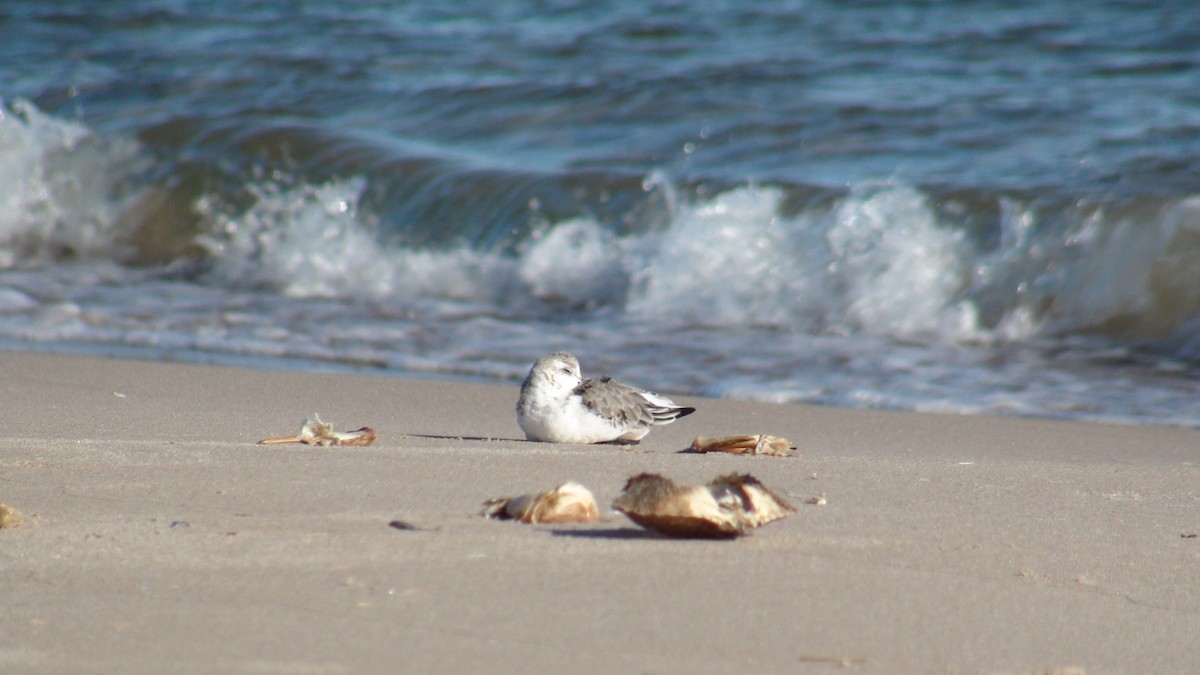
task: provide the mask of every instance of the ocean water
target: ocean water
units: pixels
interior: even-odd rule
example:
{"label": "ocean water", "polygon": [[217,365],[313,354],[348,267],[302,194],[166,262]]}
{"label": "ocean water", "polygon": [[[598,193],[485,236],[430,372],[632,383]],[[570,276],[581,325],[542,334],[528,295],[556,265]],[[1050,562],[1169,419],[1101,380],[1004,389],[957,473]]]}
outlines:
{"label": "ocean water", "polygon": [[0,348],[517,383],[537,356],[554,349],[576,352],[587,374],[607,373],[662,392],[843,406],[1090,419],[1142,424],[1200,426],[1200,6],[1192,2],[1033,3],[882,0],[859,2],[697,0],[341,2],[5,0],[0,18]]}

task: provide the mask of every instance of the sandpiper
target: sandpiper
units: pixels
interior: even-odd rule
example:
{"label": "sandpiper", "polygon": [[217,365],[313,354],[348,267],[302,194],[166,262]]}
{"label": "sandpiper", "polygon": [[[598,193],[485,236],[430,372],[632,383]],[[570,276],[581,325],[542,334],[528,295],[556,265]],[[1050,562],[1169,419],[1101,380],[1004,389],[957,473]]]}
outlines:
{"label": "sandpiper", "polygon": [[678,405],[666,397],[631,386],[607,377],[583,379],[577,358],[565,352],[555,352],[538,359],[523,382],[516,409],[518,423],[529,440],[562,443],[605,443],[636,444],[647,434],[652,426],[666,424],[694,412],[695,408]]}

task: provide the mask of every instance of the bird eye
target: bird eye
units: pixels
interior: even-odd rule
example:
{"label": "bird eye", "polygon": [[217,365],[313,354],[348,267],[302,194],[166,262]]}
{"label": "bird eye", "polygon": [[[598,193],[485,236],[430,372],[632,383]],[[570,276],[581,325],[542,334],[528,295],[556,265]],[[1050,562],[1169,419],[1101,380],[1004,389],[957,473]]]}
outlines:
{"label": "bird eye", "polygon": [[566,373],[564,374],[570,375],[572,374],[572,370],[568,367],[565,366],[561,368],[561,372]]}

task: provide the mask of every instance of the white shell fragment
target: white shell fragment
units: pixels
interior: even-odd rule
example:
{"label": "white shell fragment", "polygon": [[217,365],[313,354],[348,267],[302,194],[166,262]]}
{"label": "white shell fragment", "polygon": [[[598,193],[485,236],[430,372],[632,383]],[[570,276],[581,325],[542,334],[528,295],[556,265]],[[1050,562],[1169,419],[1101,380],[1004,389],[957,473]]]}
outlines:
{"label": "white shell fragment", "polygon": [[315,413],[312,418],[308,419],[301,428],[297,436],[269,438],[259,441],[259,444],[273,444],[296,443],[319,446],[370,446],[376,439],[376,432],[367,426],[350,432],[335,432],[331,423],[322,422]]}
{"label": "white shell fragment", "polygon": [[687,452],[698,453],[721,452],[735,454],[768,455],[773,456],[795,456],[792,452],[795,448],[786,438],[763,434],[756,435],[738,435],[722,437],[711,437],[697,436],[693,441]]}
{"label": "white shell fragment", "polygon": [[481,515],[491,518],[502,519],[512,519],[531,524],[544,523],[594,523],[598,518],[598,508],[593,495],[587,488],[576,482],[571,481],[561,485],[550,491],[490,500],[484,504],[485,508]]}
{"label": "white shell fragment", "polygon": [[612,507],[643,527],[671,536],[701,538],[733,538],[747,533],[752,529],[785,517],[796,509],[749,474],[730,474],[718,477],[705,486],[680,486],[660,474],[643,473],[630,478]]}

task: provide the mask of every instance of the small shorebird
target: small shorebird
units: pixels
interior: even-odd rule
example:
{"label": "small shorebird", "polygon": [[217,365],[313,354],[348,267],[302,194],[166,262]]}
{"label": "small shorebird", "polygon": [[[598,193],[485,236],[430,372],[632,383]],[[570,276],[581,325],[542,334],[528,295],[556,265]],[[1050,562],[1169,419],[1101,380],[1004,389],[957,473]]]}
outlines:
{"label": "small shorebird", "polygon": [[555,352],[538,359],[523,382],[516,409],[518,423],[529,440],[562,443],[609,443],[636,444],[647,434],[652,426],[666,424],[695,411],[692,407],[681,406],[662,396],[605,377],[582,379],[578,360],[569,353]]}

